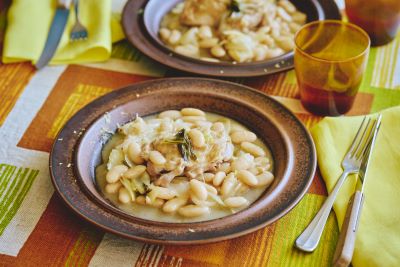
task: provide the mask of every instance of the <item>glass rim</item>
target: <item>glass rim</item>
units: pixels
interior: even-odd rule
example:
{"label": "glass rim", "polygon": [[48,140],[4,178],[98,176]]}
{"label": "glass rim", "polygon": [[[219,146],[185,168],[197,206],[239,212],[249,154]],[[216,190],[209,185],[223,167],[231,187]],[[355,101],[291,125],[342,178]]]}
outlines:
{"label": "glass rim", "polygon": [[[352,23],[340,20],[335,20],[329,19],[327,20],[319,20],[310,22],[302,26],[296,33],[294,37],[295,48],[304,55],[314,60],[329,63],[338,63],[351,61],[363,56],[369,51],[371,45],[371,41],[369,36],[365,30],[364,30],[360,27]],[[300,32],[305,29],[310,27],[316,24],[324,24],[326,23],[339,25],[343,25],[354,29],[366,37],[368,43],[363,51],[356,55],[355,56],[340,60],[330,60],[314,56],[308,53],[301,48],[300,47],[297,43],[297,38]]]}

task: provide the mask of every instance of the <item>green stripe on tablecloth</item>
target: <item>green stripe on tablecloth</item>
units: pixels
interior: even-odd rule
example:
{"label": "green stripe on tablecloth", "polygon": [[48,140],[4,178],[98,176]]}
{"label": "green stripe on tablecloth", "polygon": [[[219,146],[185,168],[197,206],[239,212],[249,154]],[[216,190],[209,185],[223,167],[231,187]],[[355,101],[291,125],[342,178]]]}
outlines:
{"label": "green stripe on tablecloth", "polygon": [[113,58],[128,60],[136,62],[140,61],[140,60],[143,56],[140,52],[127,41],[125,40],[113,44],[111,56]]}
{"label": "green stripe on tablecloth", "polygon": [[0,181],[0,195],[1,197],[3,193],[7,188],[7,186],[12,176],[12,175],[16,168],[17,167],[13,166],[1,164],[0,167],[0,174],[1,172]]}
{"label": "green stripe on tablecloth", "polygon": [[335,216],[332,210],[319,245],[313,253],[305,253],[293,248],[293,245],[296,239],[308,224],[321,206],[326,197],[324,196],[312,194],[307,194],[299,204],[290,212],[277,223],[272,244],[271,252],[267,261],[266,265],[275,266],[288,266],[292,267],[297,266],[331,266],[333,256],[339,233]]}
{"label": "green stripe on tablecloth", "polygon": [[7,226],[11,220],[15,215],[22,203],[22,202],[39,172],[38,170],[34,170],[27,168],[22,167],[18,168],[14,166],[5,164],[0,164],[0,208],[0,235],[2,234]]}

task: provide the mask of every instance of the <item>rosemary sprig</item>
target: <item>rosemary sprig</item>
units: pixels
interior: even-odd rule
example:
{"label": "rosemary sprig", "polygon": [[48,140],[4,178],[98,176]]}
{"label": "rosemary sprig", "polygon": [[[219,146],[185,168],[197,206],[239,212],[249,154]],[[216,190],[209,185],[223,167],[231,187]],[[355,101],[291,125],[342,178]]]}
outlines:
{"label": "rosemary sprig", "polygon": [[198,159],[197,158],[193,150],[193,148],[189,137],[185,129],[182,129],[176,134],[174,139],[167,139],[163,141],[164,143],[169,144],[177,144],[178,146],[179,151],[182,157],[185,161],[194,160]]}
{"label": "rosemary sprig", "polygon": [[229,5],[230,15],[235,12],[240,12],[240,6],[238,1],[236,0],[232,0],[230,6]]}

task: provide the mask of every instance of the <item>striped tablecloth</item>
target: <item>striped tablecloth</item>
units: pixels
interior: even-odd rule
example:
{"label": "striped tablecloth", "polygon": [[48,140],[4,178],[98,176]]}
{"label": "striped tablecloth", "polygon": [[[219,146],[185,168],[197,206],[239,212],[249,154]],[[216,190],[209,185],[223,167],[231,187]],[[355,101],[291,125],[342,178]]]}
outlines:
{"label": "striped tablecloth", "polygon": [[[338,229],[335,215],[331,213],[320,245],[313,254],[305,254],[293,248],[294,241],[314,215],[326,196],[326,189],[318,172],[315,177],[313,184],[304,198],[292,211],[275,223],[258,231],[233,240],[206,245],[190,246],[172,246],[152,245],[124,239],[104,232],[80,219],[67,208],[56,195],[50,180],[48,165],[50,147],[56,134],[68,119],[85,104],[102,95],[132,83],[167,76],[176,76],[180,75],[146,58],[124,40],[114,45],[111,60],[101,64],[75,65],[47,67],[38,72],[28,62],[0,66],[0,266],[82,266],[267,266],[330,266],[338,235]],[[400,104],[400,36],[388,46],[371,49],[367,70],[354,106],[349,115],[365,114]],[[272,96],[292,110],[307,127],[311,127],[322,118],[307,113],[301,106],[294,71],[256,78],[231,80],[260,90]],[[5,26],[5,7],[0,10],[0,28],[3,33]]]}

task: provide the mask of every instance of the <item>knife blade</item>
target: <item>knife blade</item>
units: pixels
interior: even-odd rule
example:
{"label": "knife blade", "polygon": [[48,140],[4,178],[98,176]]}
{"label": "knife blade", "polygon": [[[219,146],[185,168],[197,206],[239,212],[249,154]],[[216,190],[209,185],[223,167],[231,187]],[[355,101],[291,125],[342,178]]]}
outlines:
{"label": "knife blade", "polygon": [[333,262],[335,267],[342,267],[347,266],[350,264],[353,255],[357,229],[358,227],[362,208],[364,200],[364,188],[366,180],[369,163],[375,143],[377,135],[379,131],[381,123],[381,114],[376,119],[375,123],[371,130],[370,130],[373,135],[367,146],[365,153],[362,160],[360,170],[358,175],[359,181],[357,184],[355,192],[349,202],[339,238],[336,248]]}
{"label": "knife blade", "polygon": [[39,59],[35,65],[37,69],[40,69],[46,65],[51,59],[54,55],[66,26],[70,10],[69,8],[72,0],[58,0],[58,4],[47,38],[44,48],[41,55]]}

